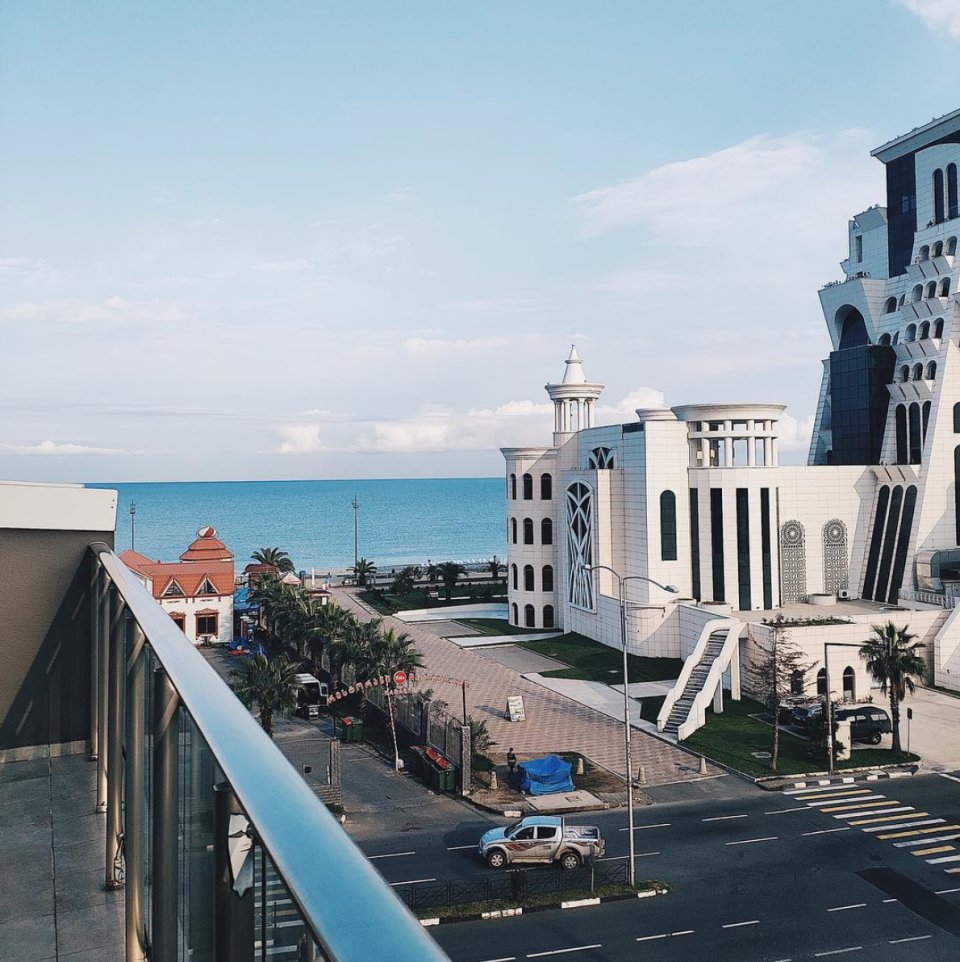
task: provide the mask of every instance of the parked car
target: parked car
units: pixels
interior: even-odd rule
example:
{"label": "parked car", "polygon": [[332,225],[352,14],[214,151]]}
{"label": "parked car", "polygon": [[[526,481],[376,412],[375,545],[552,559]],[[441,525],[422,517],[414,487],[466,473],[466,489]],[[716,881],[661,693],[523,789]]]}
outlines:
{"label": "parked car", "polygon": [[882,735],[891,733],[892,729],[890,718],[884,710],[878,707],[870,706],[862,706],[854,708],[837,710],[834,714],[835,722],[851,721],[851,739],[858,741],[865,741],[875,745],[880,743]]}
{"label": "parked car", "polygon": [[[813,696],[791,695],[780,702],[778,713],[778,720],[781,725],[792,724],[793,713],[799,708],[807,708],[815,704],[820,705],[820,700]],[[773,699],[768,699],[765,706],[768,715],[773,715]]]}
{"label": "parked car", "polygon": [[562,869],[578,869],[587,858],[603,856],[605,845],[598,828],[593,826],[568,825],[561,816],[529,816],[505,828],[492,829],[482,836],[479,845],[479,853],[490,868],[502,868],[512,862],[536,862],[545,863],[558,862]]}
{"label": "parked car", "polygon": [[822,704],[818,703],[802,707],[796,708],[791,715],[791,724],[798,728],[805,730],[814,726],[819,720],[822,714],[823,709]]}

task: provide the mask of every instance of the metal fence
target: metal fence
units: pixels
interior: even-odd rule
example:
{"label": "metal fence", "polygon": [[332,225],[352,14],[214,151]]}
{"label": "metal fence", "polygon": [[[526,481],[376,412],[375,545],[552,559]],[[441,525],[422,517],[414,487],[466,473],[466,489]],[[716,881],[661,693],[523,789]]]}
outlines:
{"label": "metal fence", "polygon": [[628,866],[624,860],[613,864],[596,863],[571,871],[556,869],[516,869],[471,880],[454,879],[414,883],[395,890],[412,910],[430,907],[454,906],[486,901],[512,901],[521,905],[532,896],[556,894],[578,890],[594,891],[599,886],[629,882]]}
{"label": "metal fence", "polygon": [[469,729],[464,726],[461,721],[441,710],[431,709],[431,703],[422,701],[412,694],[397,693],[389,695],[381,688],[370,688],[365,693],[368,702],[386,714],[386,701],[388,697],[393,699],[395,721],[409,736],[402,741],[412,744],[426,744],[440,752],[462,769],[465,755],[469,755]]}

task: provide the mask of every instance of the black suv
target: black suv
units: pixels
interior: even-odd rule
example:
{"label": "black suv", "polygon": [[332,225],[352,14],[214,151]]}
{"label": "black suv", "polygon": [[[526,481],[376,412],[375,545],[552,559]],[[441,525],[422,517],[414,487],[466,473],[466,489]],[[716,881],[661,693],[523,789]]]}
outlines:
{"label": "black suv", "polygon": [[835,722],[846,721],[851,721],[851,736],[854,741],[866,741],[875,745],[880,743],[882,735],[890,733],[892,729],[889,717],[883,709],[871,706],[864,706],[855,708],[837,710],[834,714]]}

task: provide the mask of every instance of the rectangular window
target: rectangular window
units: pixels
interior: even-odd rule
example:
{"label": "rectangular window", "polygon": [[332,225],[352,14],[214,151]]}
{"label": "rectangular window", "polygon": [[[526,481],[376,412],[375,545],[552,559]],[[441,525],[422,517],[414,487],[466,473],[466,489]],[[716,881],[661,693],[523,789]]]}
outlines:
{"label": "rectangular window", "polygon": [[218,616],[215,612],[214,614],[196,615],[197,636],[210,635],[218,635]]}
{"label": "rectangular window", "polygon": [[690,510],[691,565],[692,583],[692,593],[695,600],[701,600],[701,577],[699,531],[699,511],[698,490],[692,487],[689,492]]}
{"label": "rectangular window", "polygon": [[676,497],[672,491],[663,491],[660,497],[661,558],[665,561],[677,561],[677,532]]}
{"label": "rectangular window", "polygon": [[770,521],[770,493],[769,488],[762,488],[761,493],[761,538],[762,560],[763,598],[764,611],[773,609],[772,592],[772,559]]}
{"label": "rectangular window", "polygon": [[862,235],[857,235],[855,238],[855,254],[856,262],[859,263],[863,261],[863,240]]}
{"label": "rectangular window", "polygon": [[740,610],[748,610],[752,609],[750,557],[749,518],[749,489],[739,488],[736,491],[736,510],[738,565],[738,584],[739,606]]}
{"label": "rectangular window", "polygon": [[711,543],[712,565],[712,581],[713,601],[725,602],[724,552],[723,541],[723,489],[713,488],[710,490],[711,512]]}
{"label": "rectangular window", "polygon": [[185,631],[185,619],[184,615],[180,614],[172,614],[171,619],[174,623],[181,631]]}

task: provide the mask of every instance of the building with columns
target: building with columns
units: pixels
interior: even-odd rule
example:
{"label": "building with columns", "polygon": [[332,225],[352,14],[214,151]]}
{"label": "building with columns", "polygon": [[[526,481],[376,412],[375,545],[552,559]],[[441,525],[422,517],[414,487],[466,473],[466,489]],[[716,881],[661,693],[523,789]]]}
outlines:
{"label": "building with columns", "polygon": [[576,631],[610,645],[620,646],[619,587],[608,567],[626,579],[628,647],[637,654],[684,658],[684,670],[661,712],[660,729],[684,737],[702,723],[703,713],[725,687],[737,697],[770,646],[770,621],[782,613],[814,665],[801,689],[856,701],[871,695],[871,682],[855,651],[831,648],[827,664],[826,643],[856,644],[866,639],[872,624],[891,619],[921,636],[931,682],[960,692],[960,409],[960,325],[957,321],[960,109],[879,147],[873,154],[887,169],[887,202],[852,217],[842,279],[827,284],[819,293],[832,350],[823,364],[816,422],[807,465],[780,465],[778,437],[784,406],[776,403],[708,403],[638,410],[630,423],[597,426],[594,410],[604,385],[589,381],[574,346],[560,381],[545,385],[555,408],[554,435],[544,447],[505,448],[510,621],[520,626]]}

